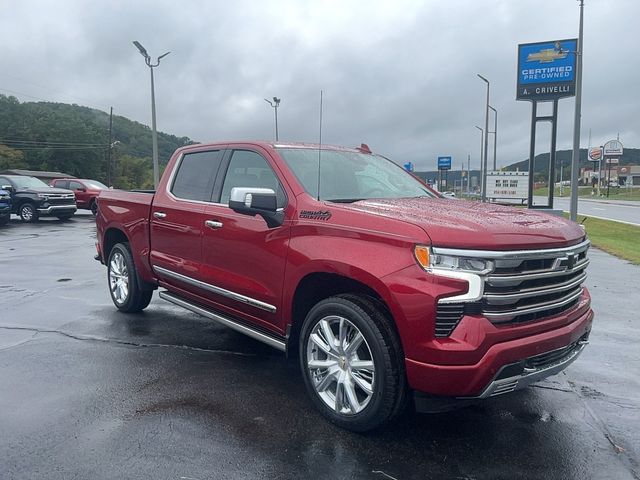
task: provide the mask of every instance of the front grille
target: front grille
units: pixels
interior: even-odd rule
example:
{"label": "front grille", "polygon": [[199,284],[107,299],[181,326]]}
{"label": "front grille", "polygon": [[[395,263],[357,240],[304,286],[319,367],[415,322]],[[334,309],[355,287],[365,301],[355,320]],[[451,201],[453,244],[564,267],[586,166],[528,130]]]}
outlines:
{"label": "front grille", "polygon": [[75,195],[71,193],[72,194],[47,194],[49,204],[54,205],[64,205],[71,204],[75,205]]}
{"label": "front grille", "polygon": [[528,322],[548,318],[565,312],[576,306],[581,299],[588,263],[587,252],[590,242],[586,240],[578,245],[568,248],[528,251],[483,252],[475,250],[468,255],[476,257],[492,259],[494,267],[489,274],[482,276],[482,294],[479,300],[468,302],[451,302],[444,298],[437,305],[435,337],[445,337],[450,335],[464,315],[482,315],[496,325]]}
{"label": "front grille", "polygon": [[586,268],[589,262],[586,255],[588,244],[584,244],[571,251],[566,251],[561,255],[554,253],[534,259],[496,259],[494,272],[485,277],[483,294],[481,303],[481,313],[494,323],[518,323],[544,318],[564,312],[577,304],[582,293],[582,285],[586,277]]}

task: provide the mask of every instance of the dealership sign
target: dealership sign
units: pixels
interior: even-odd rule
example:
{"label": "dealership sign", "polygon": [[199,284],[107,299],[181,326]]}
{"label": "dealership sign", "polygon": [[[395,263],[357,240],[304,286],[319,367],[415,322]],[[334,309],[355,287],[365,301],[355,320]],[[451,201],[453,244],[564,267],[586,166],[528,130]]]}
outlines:
{"label": "dealership sign", "polygon": [[439,156],[437,160],[438,169],[441,170],[447,170],[451,169],[452,160],[450,156]]}
{"label": "dealership sign", "polygon": [[545,101],[574,96],[576,82],[575,78],[577,39],[566,39],[562,40],[524,44],[518,45],[517,100]]}

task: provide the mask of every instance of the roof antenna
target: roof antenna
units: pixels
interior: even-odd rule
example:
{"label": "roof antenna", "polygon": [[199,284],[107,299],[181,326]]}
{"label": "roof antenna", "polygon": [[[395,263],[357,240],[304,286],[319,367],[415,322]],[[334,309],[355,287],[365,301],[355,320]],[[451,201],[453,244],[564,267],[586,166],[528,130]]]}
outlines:
{"label": "roof antenna", "polygon": [[320,201],[320,186],[321,164],[321,160],[322,138],[322,125],[323,103],[323,92],[321,89],[320,94],[320,105],[319,128],[319,138],[318,161],[318,170],[317,193],[317,200]]}

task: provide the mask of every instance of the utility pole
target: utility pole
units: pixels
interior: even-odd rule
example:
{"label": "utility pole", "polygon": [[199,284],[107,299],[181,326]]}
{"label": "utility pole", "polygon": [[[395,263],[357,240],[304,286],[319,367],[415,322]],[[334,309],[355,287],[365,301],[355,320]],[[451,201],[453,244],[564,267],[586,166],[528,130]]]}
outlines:
{"label": "utility pole", "polygon": [[584,0],[578,0],[580,5],[579,33],[576,56],[576,90],[574,120],[573,150],[572,154],[571,175],[570,220],[577,221],[578,199],[579,154],[580,146],[581,106],[582,82],[583,36],[583,20]]}
{"label": "utility pole", "polygon": [[498,114],[497,110],[493,107],[489,105],[489,109],[491,109],[494,113],[494,131],[490,133],[494,133],[493,158],[493,171],[497,170],[496,160],[497,148],[497,120]]}
{"label": "utility pole", "polygon": [[470,154],[468,154],[467,171],[467,195],[469,198],[470,194],[470,180],[471,176],[470,165]]}
{"label": "utility pole", "polygon": [[485,134],[484,136],[484,131],[480,126],[476,126],[474,127],[481,131],[480,153],[480,167],[479,171],[480,177],[479,181],[481,190],[481,196],[483,192],[482,188],[483,166],[483,147]]}
{"label": "utility pole", "polygon": [[113,143],[112,136],[112,125],[113,111],[113,107],[110,107],[109,126],[109,145],[108,150],[107,173],[107,186],[111,186],[112,184],[111,178],[112,174],[111,165],[112,167],[112,141]]}
{"label": "utility pole", "polygon": [[490,82],[486,78],[479,74],[476,75],[486,83],[486,101],[485,112],[484,145],[483,163],[482,174],[482,196],[481,198],[482,202],[486,202],[486,185],[487,167],[488,145],[488,130],[489,114],[490,86]]}

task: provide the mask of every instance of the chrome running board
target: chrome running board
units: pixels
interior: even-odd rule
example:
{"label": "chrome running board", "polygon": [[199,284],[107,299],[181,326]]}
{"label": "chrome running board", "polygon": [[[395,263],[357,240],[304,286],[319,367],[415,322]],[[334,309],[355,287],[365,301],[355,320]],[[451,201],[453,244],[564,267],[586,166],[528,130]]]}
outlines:
{"label": "chrome running board", "polygon": [[270,346],[284,352],[286,351],[286,342],[274,337],[240,323],[232,319],[198,305],[190,302],[172,293],[165,291],[160,291],[159,297],[169,302],[212,320]]}

